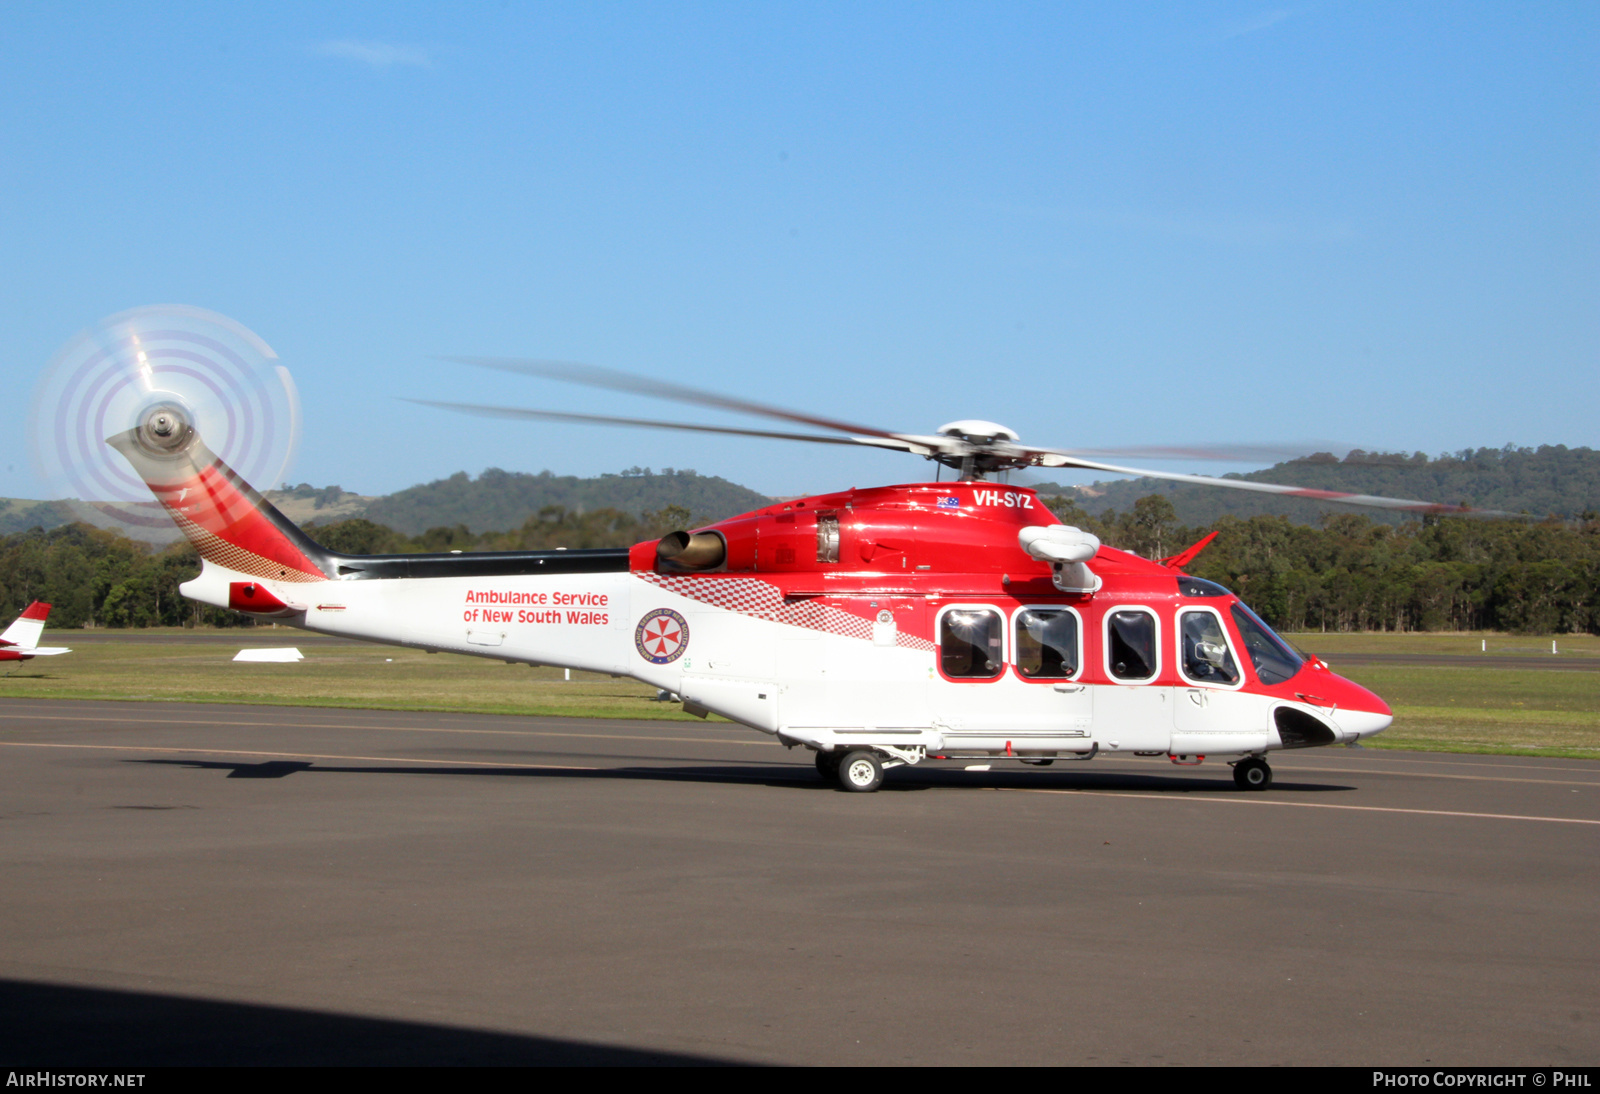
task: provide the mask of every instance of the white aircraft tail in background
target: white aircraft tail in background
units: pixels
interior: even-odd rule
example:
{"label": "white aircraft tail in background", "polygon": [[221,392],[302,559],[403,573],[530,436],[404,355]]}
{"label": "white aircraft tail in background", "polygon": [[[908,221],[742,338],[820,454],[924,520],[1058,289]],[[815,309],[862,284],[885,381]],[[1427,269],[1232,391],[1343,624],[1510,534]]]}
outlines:
{"label": "white aircraft tail in background", "polygon": [[49,603],[34,601],[23,612],[0,636],[0,661],[22,661],[38,656],[49,656],[70,653],[70,649],[62,647],[39,647],[37,643],[41,637],[51,607]]}

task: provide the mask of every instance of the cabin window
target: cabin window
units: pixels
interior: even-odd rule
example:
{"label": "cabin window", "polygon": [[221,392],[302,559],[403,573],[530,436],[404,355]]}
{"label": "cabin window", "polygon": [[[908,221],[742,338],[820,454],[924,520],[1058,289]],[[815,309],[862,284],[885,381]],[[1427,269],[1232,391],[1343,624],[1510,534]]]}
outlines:
{"label": "cabin window", "polygon": [[1016,614],[1015,656],[1018,674],[1031,679],[1065,679],[1076,675],[1079,667],[1079,620],[1075,614],[1064,609],[1025,609]]}
{"label": "cabin window", "polygon": [[940,625],[941,667],[945,676],[953,678],[978,679],[994,679],[1003,672],[1003,624],[1000,614],[994,611],[977,609],[952,609],[942,616]]}
{"label": "cabin window", "polygon": [[1157,636],[1155,615],[1143,610],[1123,610],[1109,613],[1106,622],[1108,667],[1111,676],[1119,680],[1134,682],[1152,679],[1157,673]]}
{"label": "cabin window", "polygon": [[1303,659],[1250,610],[1241,603],[1235,602],[1231,607],[1231,611],[1257,675],[1262,684],[1270,685],[1285,682],[1296,674],[1303,663]]}
{"label": "cabin window", "polygon": [[1181,649],[1181,671],[1185,678],[1194,683],[1231,686],[1239,683],[1240,675],[1219,616],[1208,610],[1188,610],[1179,613],[1179,629]]}

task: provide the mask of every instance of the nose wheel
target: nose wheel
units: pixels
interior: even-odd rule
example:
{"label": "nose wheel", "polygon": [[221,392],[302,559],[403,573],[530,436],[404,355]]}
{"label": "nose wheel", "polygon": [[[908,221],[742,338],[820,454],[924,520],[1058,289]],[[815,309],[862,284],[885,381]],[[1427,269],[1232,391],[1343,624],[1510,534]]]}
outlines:
{"label": "nose wheel", "polygon": [[1233,768],[1233,777],[1237,787],[1242,790],[1263,791],[1270,787],[1273,777],[1271,768],[1263,759],[1252,757],[1236,763]]}

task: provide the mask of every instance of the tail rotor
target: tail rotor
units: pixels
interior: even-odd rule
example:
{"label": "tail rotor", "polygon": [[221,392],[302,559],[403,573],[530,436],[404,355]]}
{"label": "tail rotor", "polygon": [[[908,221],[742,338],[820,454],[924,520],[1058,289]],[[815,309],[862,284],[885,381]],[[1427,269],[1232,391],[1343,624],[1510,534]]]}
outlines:
{"label": "tail rotor", "polygon": [[220,314],[189,306],[164,305],[138,308],[107,317],[75,336],[58,351],[37,383],[30,420],[30,447],[37,467],[57,497],[69,498],[83,520],[149,541],[169,541],[179,534],[167,512],[151,498],[149,487],[106,442],[131,431],[143,451],[154,458],[186,451],[196,435],[244,480],[271,488],[284,480],[300,436],[300,405],[294,382],[269,345],[244,326]]}

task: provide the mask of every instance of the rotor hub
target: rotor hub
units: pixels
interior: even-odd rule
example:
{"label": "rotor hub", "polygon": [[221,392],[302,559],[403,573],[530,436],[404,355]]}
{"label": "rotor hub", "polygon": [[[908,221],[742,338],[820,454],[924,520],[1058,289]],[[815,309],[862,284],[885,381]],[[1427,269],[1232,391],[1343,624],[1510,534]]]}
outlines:
{"label": "rotor hub", "polygon": [[948,423],[938,428],[938,433],[942,435],[956,437],[974,444],[983,445],[1001,441],[1017,442],[1021,437],[1014,430],[995,422],[983,420],[969,419]]}
{"label": "rotor hub", "polygon": [[187,410],[175,402],[167,401],[150,406],[140,414],[135,434],[141,447],[155,455],[173,454],[183,449],[194,435],[194,428]]}

